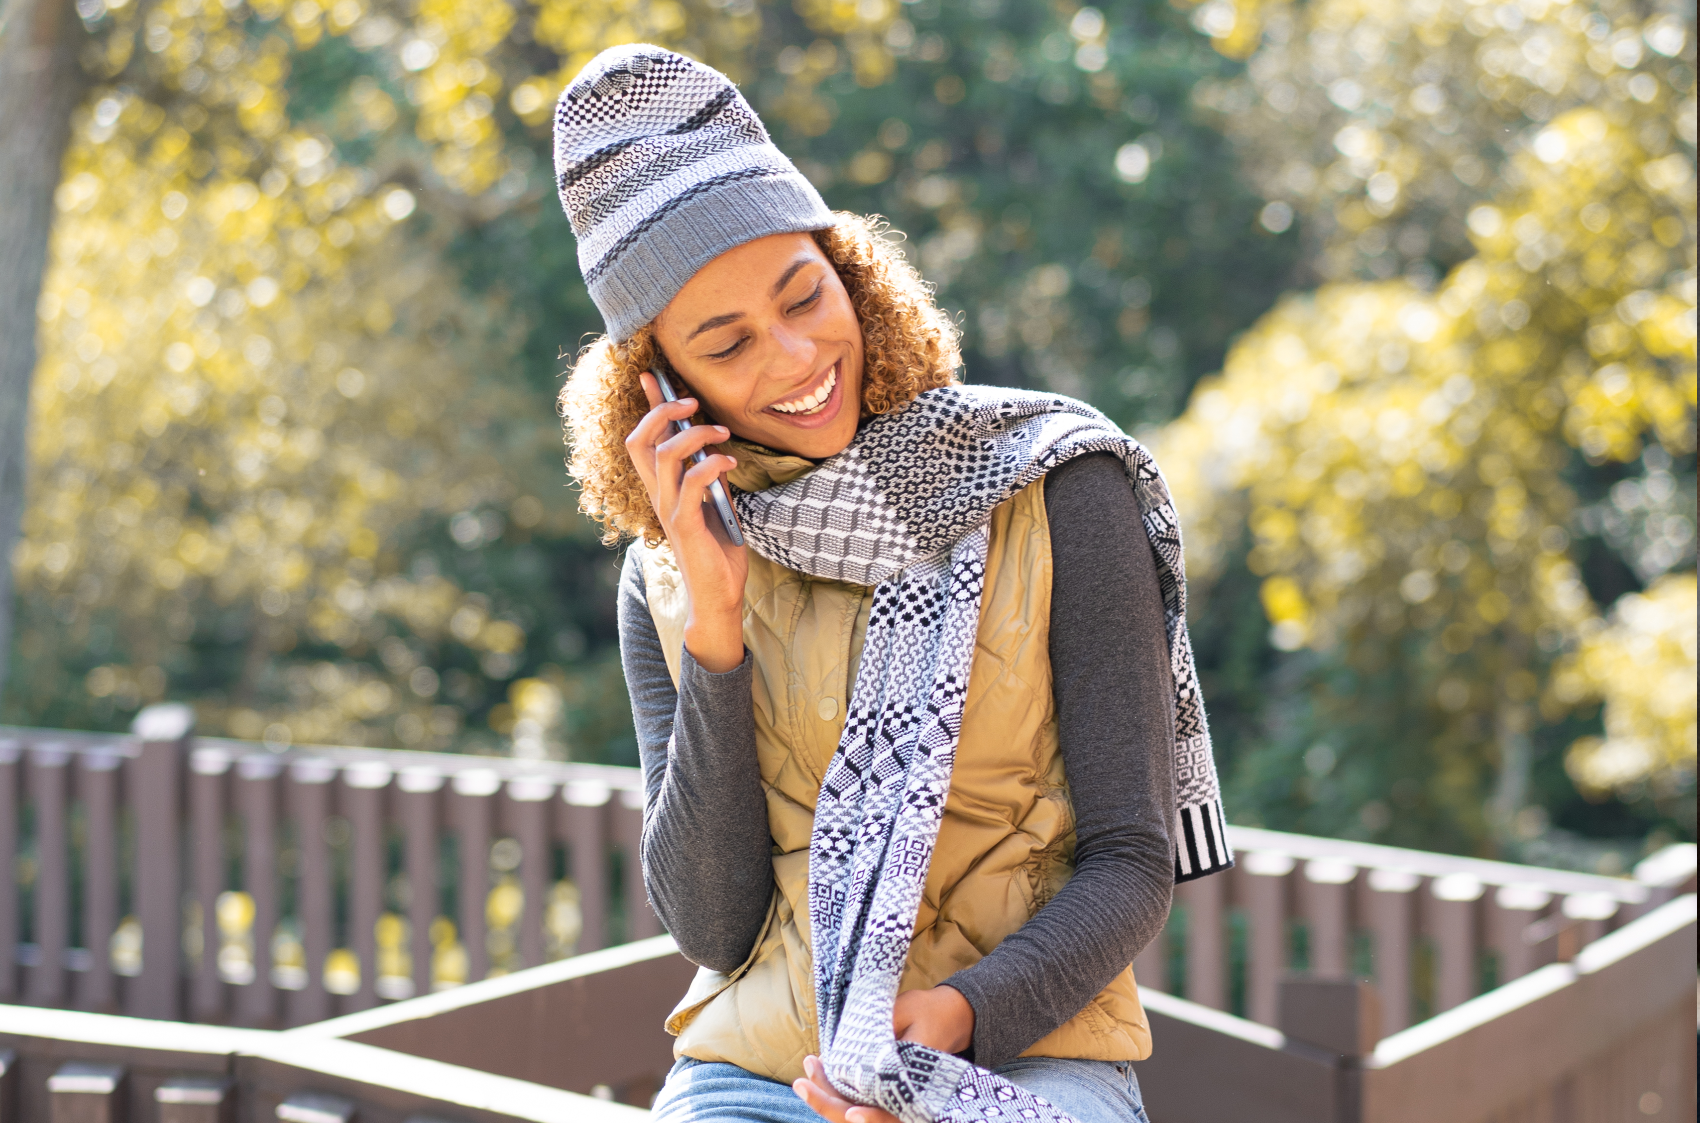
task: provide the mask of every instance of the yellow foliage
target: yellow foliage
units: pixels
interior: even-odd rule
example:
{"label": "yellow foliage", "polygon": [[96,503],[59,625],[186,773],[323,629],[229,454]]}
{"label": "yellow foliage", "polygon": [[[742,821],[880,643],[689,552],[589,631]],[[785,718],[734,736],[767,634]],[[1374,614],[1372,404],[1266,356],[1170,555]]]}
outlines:
{"label": "yellow foliage", "polygon": [[[1250,56],[1244,79],[1206,85],[1194,92],[1251,155],[1250,169],[1264,195],[1305,217],[1308,237],[1320,243],[1319,269],[1331,280],[1357,275],[1386,278],[1436,252],[1447,261],[1464,245],[1462,220],[1472,204],[1508,177],[1504,163],[1529,141],[1525,127],[1589,105],[1603,107],[1619,127],[1634,117],[1654,175],[1682,176],[1692,169],[1695,121],[1692,60],[1693,18],[1621,0],[1487,4],[1464,0],[1310,0],[1209,0],[1193,7],[1194,23],[1232,57]],[[1631,224],[1654,225],[1597,198],[1597,212]],[[1665,227],[1666,248],[1682,241],[1682,227]],[[1687,155],[1674,150],[1685,139]]]}
{"label": "yellow foliage", "polygon": [[[1477,252],[1431,293],[1410,281],[1332,285],[1285,300],[1232,348],[1221,376],[1202,381],[1186,413],[1161,433],[1156,446],[1189,531],[1189,560],[1201,577],[1218,568],[1243,519],[1255,542],[1247,563],[1260,576],[1275,646],[1325,649],[1369,637],[1427,633],[1432,663],[1504,685],[1527,671],[1533,647],[1555,652],[1595,614],[1566,548],[1576,501],[1560,474],[1574,446],[1594,461],[1634,459],[1650,436],[1677,453],[1695,447],[1694,193],[1690,168],[1669,163],[1648,125],[1662,110],[1628,102],[1554,118],[1512,162],[1506,191],[1468,216]],[[1461,695],[1449,712],[1497,708],[1510,688]],[[1661,223],[1676,223],[1679,238],[1660,237]]]}
{"label": "yellow foliage", "polygon": [[1577,652],[1560,666],[1553,688],[1566,704],[1603,698],[1605,736],[1578,739],[1565,757],[1567,771],[1584,791],[1598,796],[1648,783],[1673,790],[1680,779],[1692,776],[1696,762],[1696,715],[1697,611],[1695,575],[1686,573],[1665,576],[1642,594],[1626,596],[1613,608],[1608,621],[1588,628]]}
{"label": "yellow foliage", "polygon": [[[251,672],[307,638],[348,646],[383,638],[383,615],[403,618],[423,633],[441,630],[461,595],[440,579],[403,577],[386,545],[420,519],[503,499],[510,488],[494,461],[461,452],[459,434],[506,403],[498,396],[449,408],[468,383],[463,365],[425,336],[432,325],[491,339],[477,307],[450,301],[427,251],[396,230],[417,205],[413,193],[341,163],[328,138],[284,125],[281,88],[287,47],[226,40],[221,6],[162,4],[150,10],[147,24],[203,99],[172,113],[113,88],[80,113],[67,160],[40,309],[42,351],[33,401],[32,498],[15,564],[21,589],[56,601],[69,643],[85,643],[92,618],[113,611],[138,664],[90,673],[90,690],[136,702],[163,695],[166,653],[189,637],[196,602],[249,608]],[[247,707],[248,674],[228,712],[207,708],[203,723],[285,740],[391,740],[390,723],[407,714],[419,731],[437,724],[430,695],[373,680],[371,670],[349,665],[340,675],[303,671],[294,703],[270,718]],[[508,652],[523,644],[510,623],[496,637]],[[194,79],[195,60],[211,60],[215,72]]]}

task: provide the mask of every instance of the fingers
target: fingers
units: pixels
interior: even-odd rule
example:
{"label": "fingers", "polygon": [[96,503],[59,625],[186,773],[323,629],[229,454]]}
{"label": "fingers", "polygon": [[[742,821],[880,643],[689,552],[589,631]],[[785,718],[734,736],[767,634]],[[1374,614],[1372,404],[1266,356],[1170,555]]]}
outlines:
{"label": "fingers", "polygon": [[829,1120],[842,1121],[848,1108],[846,1103],[833,1101],[813,1083],[805,1078],[800,1078],[792,1084],[794,1092],[804,1101],[807,1106],[821,1116]]}
{"label": "fingers", "polygon": [[640,383],[651,409],[661,404],[664,400],[660,392],[656,378],[651,372],[640,372]]}
{"label": "fingers", "polygon": [[825,1075],[824,1068],[816,1057],[811,1055],[804,1058],[805,1076],[793,1082],[793,1090],[811,1109],[834,1123],[846,1123],[846,1112],[854,1106],[837,1093]]}
{"label": "fingers", "polygon": [[735,459],[725,454],[710,454],[699,464],[691,464],[689,458],[699,450],[726,438],[726,429],[712,426],[699,426],[673,437],[657,446],[655,460],[657,509],[665,524],[684,520],[693,525],[701,517],[699,509],[706,489],[715,478],[735,467]]}
{"label": "fingers", "polygon": [[678,520],[690,513],[701,514],[702,505],[711,500],[707,493],[709,486],[724,473],[729,471],[737,464],[732,457],[723,455],[710,455],[703,463],[691,466],[680,479],[675,505],[674,519]]}
{"label": "fingers", "polygon": [[895,1116],[881,1109],[856,1105],[845,1112],[845,1123],[899,1123]]}
{"label": "fingers", "polygon": [[696,400],[687,398],[673,403],[660,403],[654,406],[636,425],[626,439],[626,445],[634,460],[641,463],[644,458],[639,452],[646,450],[652,452],[656,446],[669,439],[672,433],[671,423],[690,418],[698,408]]}
{"label": "fingers", "polygon": [[840,1095],[827,1077],[823,1064],[817,1056],[808,1054],[803,1061],[808,1083],[829,1099],[848,1106],[850,1102]]}
{"label": "fingers", "polygon": [[[672,423],[689,418],[698,408],[695,399],[683,399],[674,403],[661,403],[647,413],[627,436],[625,443],[629,455],[659,513],[662,509],[665,497],[660,486],[661,478],[669,476],[676,481],[679,471],[676,460],[729,435],[725,429],[708,426],[697,426],[678,434],[674,433]],[[662,450],[670,441],[683,441],[672,446],[674,463],[666,465],[661,464]]]}
{"label": "fingers", "polygon": [[792,1086],[797,1095],[813,1110],[834,1123],[900,1123],[895,1117],[882,1109],[854,1104],[839,1094],[832,1086],[819,1059],[812,1055],[805,1058],[804,1065],[807,1076],[794,1082]]}
{"label": "fingers", "polygon": [[658,468],[664,468],[688,458],[698,451],[722,442],[729,438],[729,430],[722,426],[714,425],[698,425],[672,436],[667,437],[654,447]]}

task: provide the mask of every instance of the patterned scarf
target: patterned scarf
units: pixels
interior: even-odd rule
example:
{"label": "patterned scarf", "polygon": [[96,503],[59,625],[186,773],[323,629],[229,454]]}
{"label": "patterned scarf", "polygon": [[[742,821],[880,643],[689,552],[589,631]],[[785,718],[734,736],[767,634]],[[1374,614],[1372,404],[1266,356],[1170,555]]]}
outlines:
{"label": "patterned scarf", "polygon": [[1155,462],[1146,450],[1091,407],[1061,396],[980,386],[952,386],[925,392],[908,406],[868,421],[847,449],[795,480],[735,499],[747,540],[759,554],[783,566],[823,578],[875,587],[864,647],[840,745],[826,771],[815,812],[810,848],[809,905],[821,1056],[832,1083],[853,1100],[883,1108],[907,1123],[1027,1120],[1068,1122],[1067,1115],[1023,1089],[959,1057],[893,1038],[893,1008],[951,779],[978,625],[993,509],[1055,467],[1079,455],[1107,451],[1122,458],[1156,557],[1176,696],[1176,881],[1190,880],[1231,867],[1208,732],[1185,622],[1184,568],[1177,515]]}

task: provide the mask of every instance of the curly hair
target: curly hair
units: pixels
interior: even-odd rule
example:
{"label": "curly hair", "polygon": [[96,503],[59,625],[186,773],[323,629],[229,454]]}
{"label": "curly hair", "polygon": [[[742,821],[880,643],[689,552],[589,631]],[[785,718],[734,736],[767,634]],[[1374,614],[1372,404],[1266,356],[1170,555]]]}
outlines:
{"label": "curly hair", "polygon": [[[837,211],[835,225],[812,235],[844,283],[863,332],[865,354],[861,404],[863,417],[889,412],[925,391],[950,384],[960,363],[957,326],[933,302],[932,290],[904,256],[879,219]],[[624,538],[643,538],[652,545],[662,540],[662,527],[624,441],[650,408],[638,377],[656,361],[658,348],[651,326],[643,327],[621,346],[604,335],[583,348],[557,399],[569,450],[568,471],[581,487],[580,508],[603,528],[602,541],[612,547]]]}

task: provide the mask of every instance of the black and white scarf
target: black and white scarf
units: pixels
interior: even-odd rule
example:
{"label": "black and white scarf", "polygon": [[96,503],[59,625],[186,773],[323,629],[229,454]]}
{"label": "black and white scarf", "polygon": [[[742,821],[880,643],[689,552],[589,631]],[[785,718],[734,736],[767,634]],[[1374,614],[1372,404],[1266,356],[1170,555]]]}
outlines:
{"label": "black and white scarf", "polygon": [[795,480],[735,500],[747,541],[762,557],[813,576],[875,587],[864,647],[839,747],[828,766],[815,811],[810,849],[809,904],[821,1057],[834,1086],[854,1100],[887,1110],[903,1121],[1068,1121],[1059,1109],[964,1059],[894,1038],[892,1013],[951,780],[979,619],[993,509],[1064,461],[1093,452],[1111,452],[1123,459],[1157,562],[1176,697],[1176,881],[1191,880],[1232,866],[1209,737],[1185,620],[1184,566],[1178,517],[1153,457],[1095,409],[1066,397],[983,386],[952,386],[925,392],[907,406],[867,422],[847,449]]}

